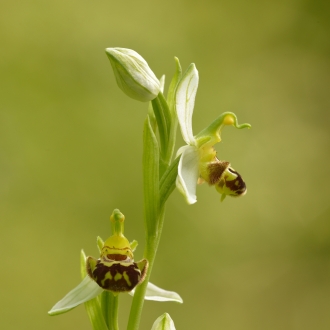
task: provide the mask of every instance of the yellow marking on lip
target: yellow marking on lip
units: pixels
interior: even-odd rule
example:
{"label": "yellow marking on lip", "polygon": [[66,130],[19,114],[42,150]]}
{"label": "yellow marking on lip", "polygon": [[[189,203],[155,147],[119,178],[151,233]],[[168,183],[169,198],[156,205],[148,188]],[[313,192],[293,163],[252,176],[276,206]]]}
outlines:
{"label": "yellow marking on lip", "polygon": [[123,276],[129,287],[132,285],[128,275],[126,271],[123,273]]}
{"label": "yellow marking on lip", "polygon": [[117,281],[121,279],[123,277],[122,274],[121,274],[117,272],[118,273],[114,276],[114,280]]}
{"label": "yellow marking on lip", "polygon": [[112,277],[110,271],[108,271],[105,275],[105,276],[101,281],[103,288],[105,286],[105,282],[107,279],[112,280]]}

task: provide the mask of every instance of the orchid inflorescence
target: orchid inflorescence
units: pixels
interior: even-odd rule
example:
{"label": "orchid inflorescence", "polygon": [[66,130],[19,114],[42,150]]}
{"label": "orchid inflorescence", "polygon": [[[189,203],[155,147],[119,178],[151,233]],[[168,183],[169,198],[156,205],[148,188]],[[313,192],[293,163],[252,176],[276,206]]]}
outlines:
{"label": "orchid inflorescence", "polygon": [[[81,270],[82,282],[72,290],[49,311],[49,315],[57,315],[68,311],[84,303],[93,328],[100,330],[118,330],[118,297],[120,293],[128,293],[133,296],[133,300],[127,328],[129,330],[138,329],[144,300],[183,302],[181,298],[176,292],[164,290],[149,282],[150,275],[159,243],[164,222],[165,203],[176,186],[189,205],[197,202],[196,191],[196,184],[206,182],[214,187],[221,195],[221,202],[227,195],[237,197],[246,194],[246,185],[239,173],[233,169],[228,161],[218,160],[214,145],[221,141],[220,133],[224,126],[233,126],[238,129],[249,128],[249,124],[238,124],[236,114],[229,112],[223,113],[197,135],[193,135],[192,119],[199,78],[195,65],[191,64],[183,75],[179,61],[176,57],[176,71],[168,89],[167,98],[163,96],[164,76],[159,81],[144,59],[133,50],[122,48],[107,48],[106,52],[114,72],[117,83],[124,93],[133,99],[144,102],[151,101],[144,127],[143,144],[143,175],[146,242],[143,260],[135,262],[133,253],[137,245],[136,240],[130,243],[124,235],[124,215],[115,208],[110,218],[112,234],[104,243],[99,237],[97,241],[100,254],[98,259],[88,257],[81,251]],[[175,330],[174,322],[168,314],[164,313],[153,323],[152,330]],[[175,156],[174,152],[177,128],[178,124],[186,145],[179,148]]]}

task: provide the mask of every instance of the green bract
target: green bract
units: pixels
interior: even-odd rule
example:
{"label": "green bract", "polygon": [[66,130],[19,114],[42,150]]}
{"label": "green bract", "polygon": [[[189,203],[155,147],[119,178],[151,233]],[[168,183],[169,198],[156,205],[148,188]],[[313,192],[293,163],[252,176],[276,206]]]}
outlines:
{"label": "green bract", "polygon": [[175,326],[173,321],[168,313],[164,313],[164,314],[157,318],[153,325],[151,330],[176,330]]}
{"label": "green bract", "polygon": [[123,48],[107,48],[106,53],[112,66],[116,79],[118,85],[123,92],[130,97],[139,101],[145,102],[150,101],[157,97],[160,91],[160,83],[159,81],[144,59],[136,52],[132,50]]}
{"label": "green bract", "polygon": [[228,125],[232,125],[237,128],[251,127],[249,124],[238,125],[236,115],[230,112],[224,113],[220,116],[208,127],[195,136],[193,135],[192,124],[192,118],[196,94],[198,86],[198,72],[194,64],[191,64],[186,71],[179,84],[176,93],[176,109],[179,123],[183,139],[188,144],[179,149],[177,155],[181,155],[178,167],[178,173],[176,183],[178,189],[184,196],[188,204],[192,204],[197,201],[196,192],[196,186],[198,180],[207,182],[211,185],[215,185],[218,192],[222,194],[221,201],[226,195],[237,196],[245,194],[246,190],[246,186],[240,175],[230,167],[230,162],[220,161],[216,156],[216,152],[213,145],[221,141],[220,132],[223,126]]}

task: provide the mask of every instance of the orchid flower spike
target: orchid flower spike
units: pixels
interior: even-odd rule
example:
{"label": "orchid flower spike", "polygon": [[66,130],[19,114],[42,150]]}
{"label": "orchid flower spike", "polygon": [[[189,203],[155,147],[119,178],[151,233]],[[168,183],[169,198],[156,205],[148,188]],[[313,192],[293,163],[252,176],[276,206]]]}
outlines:
{"label": "orchid flower spike", "polygon": [[181,156],[178,167],[178,175],[176,181],[176,185],[179,190],[184,196],[188,204],[192,204],[197,202],[196,191],[197,182],[201,183],[205,181],[211,185],[214,185],[216,189],[221,195],[221,202],[227,195],[234,196],[243,196],[246,192],[246,185],[239,173],[232,168],[229,162],[219,160],[216,156],[216,152],[213,146],[217,143],[221,141],[220,134],[222,128],[227,125],[231,125],[237,128],[250,128],[250,124],[244,124],[238,125],[236,115],[230,112],[226,112],[222,114],[206,128],[194,136],[192,128],[192,118],[199,77],[198,72],[194,64],[191,64],[183,76],[178,86],[176,93],[176,109],[182,136],[187,145],[180,148],[177,154]]}

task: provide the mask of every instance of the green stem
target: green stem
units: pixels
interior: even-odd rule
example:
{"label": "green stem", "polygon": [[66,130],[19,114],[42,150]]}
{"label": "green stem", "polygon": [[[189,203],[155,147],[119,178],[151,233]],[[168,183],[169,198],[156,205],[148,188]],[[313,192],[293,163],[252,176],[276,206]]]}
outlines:
{"label": "green stem", "polygon": [[109,330],[119,330],[118,319],[119,301],[119,294],[117,295],[112,295],[112,307],[109,314],[111,315],[112,320],[112,324],[113,325],[109,326]]}
{"label": "green stem", "polygon": [[[173,155],[177,124],[177,120],[175,117],[171,118],[171,114],[167,103],[162,93],[159,93],[158,97],[152,101],[153,108],[159,131],[160,147],[160,154],[159,151],[159,146],[148,116],[144,129],[143,158],[144,203],[145,214],[146,238],[146,244],[144,252],[144,258],[148,260],[149,265],[145,280],[136,288],[131,307],[127,328],[127,330],[138,330],[144,303],[144,299],[154,263],[160,240],[163,227],[165,210],[165,203],[174,188],[174,184],[177,173],[177,166],[179,158],[174,161],[174,165],[170,166]],[[160,202],[160,194],[162,194],[162,198]],[[157,170],[159,165],[159,173]]]}
{"label": "green stem", "polygon": [[107,291],[103,291],[101,295],[101,302],[102,310],[104,317],[106,323],[109,330],[119,330],[118,321],[118,309],[119,295],[115,295],[111,292]]}
{"label": "green stem", "polygon": [[136,288],[132,304],[128,323],[127,330],[138,330],[142,312],[144,301],[145,294],[149,280],[152,270],[156,255],[160,240],[164,219],[164,208],[160,213],[158,225],[158,230],[156,236],[151,237],[147,240],[145,249],[144,253],[144,257],[148,260],[149,264],[148,271],[145,279],[142,284],[141,284]]}

